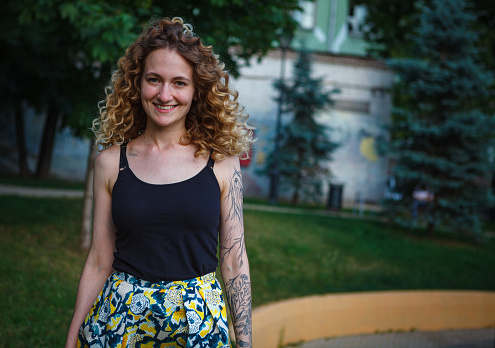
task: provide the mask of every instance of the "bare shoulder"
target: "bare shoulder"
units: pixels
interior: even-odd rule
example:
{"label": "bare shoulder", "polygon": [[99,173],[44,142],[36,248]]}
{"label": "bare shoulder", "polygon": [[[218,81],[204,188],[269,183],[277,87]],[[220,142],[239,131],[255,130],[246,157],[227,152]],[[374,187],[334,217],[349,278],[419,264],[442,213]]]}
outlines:
{"label": "bare shoulder", "polygon": [[240,162],[238,157],[234,156],[227,156],[223,159],[215,162],[214,168],[217,179],[219,182],[222,192],[226,191],[233,180],[239,181],[241,179]]}
{"label": "bare shoulder", "polygon": [[120,146],[113,145],[101,151],[97,156],[95,160],[95,181],[103,182],[109,187],[110,191],[117,178],[119,170],[120,154]]}
{"label": "bare shoulder", "polygon": [[119,166],[120,152],[120,147],[115,145],[113,145],[98,153],[98,154],[95,161],[95,166],[96,166],[100,167],[98,168],[104,170],[110,167]]}

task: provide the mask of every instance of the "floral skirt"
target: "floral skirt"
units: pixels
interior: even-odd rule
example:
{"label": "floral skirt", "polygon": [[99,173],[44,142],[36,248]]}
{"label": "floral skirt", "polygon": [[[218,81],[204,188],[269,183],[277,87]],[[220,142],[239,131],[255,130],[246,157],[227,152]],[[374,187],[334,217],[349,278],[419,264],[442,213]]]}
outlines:
{"label": "floral skirt", "polygon": [[122,272],[114,272],[107,280],[101,292],[79,331],[78,347],[102,348],[121,347],[230,347],[226,310],[220,285],[214,273],[185,281],[161,282],[154,283],[142,280]]}

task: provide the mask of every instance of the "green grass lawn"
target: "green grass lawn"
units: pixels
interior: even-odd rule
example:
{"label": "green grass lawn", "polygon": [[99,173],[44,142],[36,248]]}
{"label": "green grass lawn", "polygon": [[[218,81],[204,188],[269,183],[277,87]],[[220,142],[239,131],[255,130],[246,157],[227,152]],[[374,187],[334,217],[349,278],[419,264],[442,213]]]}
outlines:
{"label": "green grass lawn", "polygon": [[[495,290],[495,240],[490,239],[484,245],[474,245],[448,235],[440,235],[432,240],[425,237],[423,231],[403,230],[377,222],[317,216],[245,211],[246,240],[251,270],[254,306],[293,297],[336,292],[406,289],[468,289]],[[0,282],[0,294],[3,305],[0,318],[0,347],[55,347],[63,344],[71,316],[78,279],[86,256],[78,247],[80,216],[82,201],[78,199],[47,199],[0,196],[0,273],[3,278]]]}

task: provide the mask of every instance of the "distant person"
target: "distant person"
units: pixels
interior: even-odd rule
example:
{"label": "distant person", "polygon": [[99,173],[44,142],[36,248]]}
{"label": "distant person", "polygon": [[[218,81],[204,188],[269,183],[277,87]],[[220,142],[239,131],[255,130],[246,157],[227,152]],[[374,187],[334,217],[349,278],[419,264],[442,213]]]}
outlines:
{"label": "distant person", "polygon": [[414,221],[417,217],[419,207],[430,207],[434,199],[434,193],[430,190],[423,184],[418,184],[413,192],[413,203],[412,212],[411,216]]}
{"label": "distant person", "polygon": [[218,265],[217,248],[220,243],[220,266],[225,285],[225,293],[232,316],[237,347],[251,347],[251,292],[249,266],[244,242],[242,181],[238,156],[247,152],[252,141],[252,129],[246,123],[247,116],[237,101],[237,93],[229,88],[229,77],[211,48],[206,46],[180,18],[156,20],[130,46],[119,62],[99,118],[93,122],[97,141],[104,149],[96,158],[94,180],[94,216],[92,244],[80,280],[73,317],[65,347],[230,347],[225,303],[221,287],[214,273]]}

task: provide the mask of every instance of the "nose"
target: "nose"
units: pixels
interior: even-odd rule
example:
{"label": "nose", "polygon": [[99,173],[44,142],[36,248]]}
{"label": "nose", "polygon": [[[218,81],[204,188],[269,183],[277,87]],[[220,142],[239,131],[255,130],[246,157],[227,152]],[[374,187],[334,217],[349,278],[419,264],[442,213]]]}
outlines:
{"label": "nose", "polygon": [[164,103],[168,102],[172,100],[172,89],[168,84],[164,83],[161,88],[157,97],[160,102]]}

